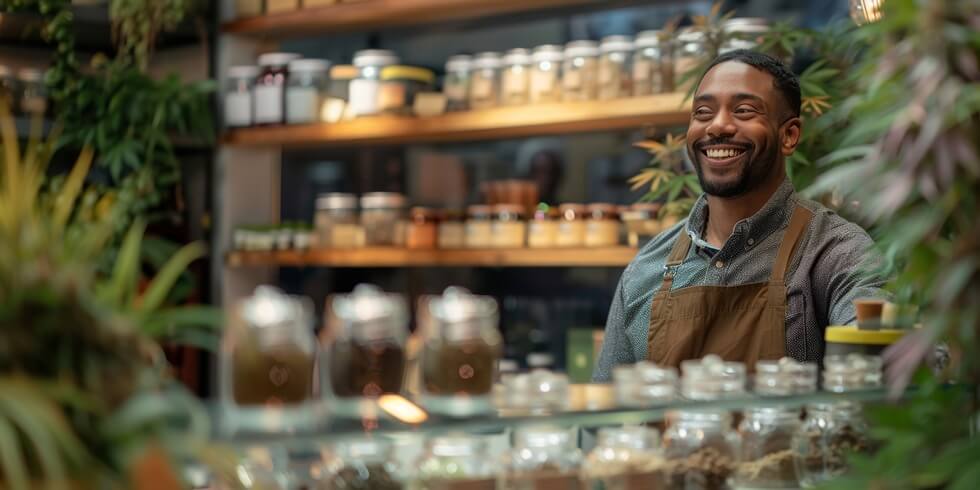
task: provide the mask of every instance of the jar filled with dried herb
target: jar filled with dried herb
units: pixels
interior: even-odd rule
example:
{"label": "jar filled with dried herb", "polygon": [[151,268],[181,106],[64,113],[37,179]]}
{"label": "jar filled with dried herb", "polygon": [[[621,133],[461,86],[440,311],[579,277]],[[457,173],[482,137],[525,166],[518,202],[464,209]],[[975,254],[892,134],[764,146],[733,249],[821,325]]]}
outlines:
{"label": "jar filled with dried herb", "polygon": [[515,441],[513,450],[507,458],[500,487],[505,490],[535,490],[543,488],[558,490],[580,490],[579,472],[582,461],[582,455],[569,429],[550,426],[531,426],[518,429],[515,434]]}
{"label": "jar filled with dried herb", "polygon": [[642,426],[602,427],[598,432],[598,444],[587,456],[582,467],[583,488],[589,490],[635,490],[658,489],[663,487],[663,470],[665,462],[659,448],[659,434],[656,429]]}
{"label": "jar filled with dried herb", "polygon": [[663,443],[664,456],[666,461],[663,470],[665,488],[683,490],[695,488],[701,490],[716,490],[727,489],[727,481],[735,470],[740,444],[739,435],[731,428],[732,418],[728,412],[711,410],[690,410],[688,411],[671,411],[667,413],[668,428],[664,434]]}
{"label": "jar filled with dried herb", "polygon": [[420,461],[412,490],[495,490],[497,478],[500,472],[500,465],[490,455],[485,440],[479,436],[459,434],[436,437],[430,440]]}
{"label": "jar filled with dried herb", "polygon": [[532,55],[533,64],[529,97],[530,103],[560,102],[562,95],[562,64],[564,57],[562,47],[555,45],[542,45],[535,48]]}
{"label": "jar filled with dried herb", "polygon": [[674,53],[673,82],[672,90],[686,92],[696,81],[696,75],[693,71],[708,57],[706,43],[706,35],[704,30],[693,26],[682,29],[678,34],[676,40],[676,49]]}
{"label": "jar filled with dried herb", "polygon": [[460,111],[465,110],[469,107],[468,102],[473,64],[473,60],[471,56],[467,55],[456,55],[451,57],[446,61],[445,68],[445,77],[443,83],[443,91],[448,100],[447,107],[447,111]]}
{"label": "jar filled with dried herb", "polygon": [[598,86],[599,48],[595,41],[583,40],[569,42],[564,48],[564,60],[562,68],[562,100],[569,101],[595,100],[597,96]]}
{"label": "jar filled with dried herb", "polygon": [[633,87],[633,95],[638,96],[650,95],[665,92],[672,75],[670,44],[661,31],[652,30],[640,32],[637,36],[635,42],[636,50],[634,56],[632,71]]}
{"label": "jar filled with dried herb", "polygon": [[394,476],[397,470],[397,465],[392,456],[393,445],[388,440],[377,438],[360,438],[337,443],[331,448],[325,462],[316,488],[335,490],[399,490],[404,487]]}
{"label": "jar filled with dried herb", "polygon": [[632,94],[632,68],[634,44],[628,36],[616,35],[603,38],[600,47],[601,53],[598,72],[598,99],[605,100],[628,97]]}

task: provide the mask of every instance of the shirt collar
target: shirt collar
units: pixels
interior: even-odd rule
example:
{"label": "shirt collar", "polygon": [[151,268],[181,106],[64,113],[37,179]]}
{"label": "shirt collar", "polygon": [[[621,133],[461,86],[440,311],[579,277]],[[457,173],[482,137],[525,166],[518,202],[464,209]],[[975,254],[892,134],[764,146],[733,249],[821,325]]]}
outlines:
{"label": "shirt collar", "polygon": [[708,217],[708,205],[706,195],[702,194],[694,205],[688,217],[686,230],[695,246],[712,254],[729,251],[733,254],[739,251],[748,250],[765,239],[772,233],[781,229],[786,225],[792,214],[796,199],[796,191],[787,177],[781,184],[763,207],[754,215],[736,223],[731,236],[725,244],[721,251],[711,245],[703,239]]}

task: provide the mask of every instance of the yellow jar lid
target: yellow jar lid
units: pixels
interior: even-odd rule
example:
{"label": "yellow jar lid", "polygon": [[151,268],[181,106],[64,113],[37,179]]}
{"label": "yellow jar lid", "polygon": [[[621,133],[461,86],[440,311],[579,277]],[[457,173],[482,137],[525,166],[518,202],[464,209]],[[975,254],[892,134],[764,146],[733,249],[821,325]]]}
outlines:
{"label": "yellow jar lid", "polygon": [[885,329],[875,330],[862,330],[855,326],[828,326],[825,331],[825,338],[826,342],[849,344],[889,345],[894,343],[910,331],[908,330]]}
{"label": "yellow jar lid", "polygon": [[435,74],[430,70],[424,68],[411,66],[399,65],[393,65],[382,68],[380,75],[382,80],[406,79],[430,84],[435,81]]}

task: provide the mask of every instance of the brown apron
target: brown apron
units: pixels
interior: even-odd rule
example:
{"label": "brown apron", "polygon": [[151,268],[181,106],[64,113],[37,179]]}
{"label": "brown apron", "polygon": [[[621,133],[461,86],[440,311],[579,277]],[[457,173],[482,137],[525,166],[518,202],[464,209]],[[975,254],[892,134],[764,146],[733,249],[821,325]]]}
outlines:
{"label": "brown apron", "polygon": [[671,291],[675,268],[685,260],[691,245],[691,237],[683,230],[674,245],[666,263],[662,286],[653,297],[648,336],[648,359],[660,365],[677,366],[684,360],[700,358],[708,354],[715,354],[728,361],[744,362],[752,371],[756,361],[779,359],[785,355],[786,288],[784,280],[793,252],[801,239],[813,213],[797,204],[776,256],[769,281],[736,286],[694,286]]}

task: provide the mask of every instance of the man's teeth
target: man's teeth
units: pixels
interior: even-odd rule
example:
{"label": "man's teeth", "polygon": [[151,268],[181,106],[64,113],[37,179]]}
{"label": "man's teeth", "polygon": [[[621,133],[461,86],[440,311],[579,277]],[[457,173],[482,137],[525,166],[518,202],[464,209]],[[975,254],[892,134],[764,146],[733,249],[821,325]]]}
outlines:
{"label": "man's teeth", "polygon": [[706,155],[711,158],[729,158],[734,157],[741,154],[745,150],[729,149],[707,149],[705,152]]}

